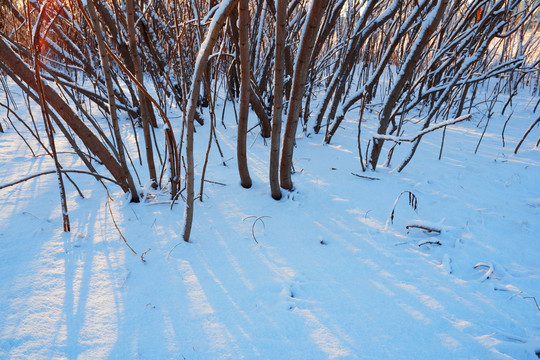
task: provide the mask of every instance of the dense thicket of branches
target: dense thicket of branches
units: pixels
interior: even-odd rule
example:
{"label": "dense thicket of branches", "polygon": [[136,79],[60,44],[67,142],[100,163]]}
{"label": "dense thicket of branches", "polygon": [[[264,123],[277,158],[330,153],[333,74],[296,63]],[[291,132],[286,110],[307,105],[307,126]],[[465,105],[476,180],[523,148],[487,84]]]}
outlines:
{"label": "dense thicket of branches", "polygon": [[[40,144],[54,157],[54,136],[65,136],[91,172],[96,173],[91,161],[97,158],[123,190],[131,193],[132,201],[139,201],[140,179],[130,161],[144,159],[148,179],[154,187],[168,187],[175,201],[186,188],[186,225],[183,238],[189,240],[195,195],[194,158],[204,159],[206,154],[194,154],[194,122],[209,127],[210,139],[208,149],[215,141],[216,115],[214,111],[218,95],[226,101],[238,102],[238,160],[241,183],[246,188],[251,186],[245,140],[249,105],[258,119],[262,138],[272,138],[269,150],[269,176],[273,198],[281,198],[280,186],[290,191],[293,187],[291,176],[296,131],[324,132],[327,144],[337,134],[343,119],[353,109],[378,112],[378,134],[368,141],[368,149],[358,148],[362,168],[376,170],[383,148],[390,139],[393,147],[406,135],[413,140],[410,154],[400,161],[399,171],[407,165],[426,131],[462,120],[476,104],[477,88],[489,84],[491,90],[488,102],[504,101],[506,110],[520,87],[528,86],[534,94],[540,95],[540,2],[531,0],[392,0],[295,0],[291,1],[203,0],[1,0],[0,8],[0,77],[7,96],[0,98],[0,104],[14,115],[5,77],[10,77],[30,99],[41,104],[50,131],[48,145]],[[119,113],[126,114],[134,127],[143,126],[144,137],[127,147],[118,127]],[[182,110],[184,121],[170,123],[168,112],[172,105]],[[158,136],[166,137],[167,150],[162,153],[155,142]],[[40,139],[36,126],[18,117],[36,138]],[[96,107],[108,121],[108,128],[94,118]],[[208,107],[208,124],[204,124],[200,107]],[[389,164],[393,151],[392,146],[385,162]],[[58,164],[58,178],[62,182],[61,164]],[[136,148],[138,153],[132,155],[127,148]],[[357,122],[360,140],[361,114]],[[421,119],[419,125],[412,122],[412,118]],[[282,118],[285,131],[281,138]]]}

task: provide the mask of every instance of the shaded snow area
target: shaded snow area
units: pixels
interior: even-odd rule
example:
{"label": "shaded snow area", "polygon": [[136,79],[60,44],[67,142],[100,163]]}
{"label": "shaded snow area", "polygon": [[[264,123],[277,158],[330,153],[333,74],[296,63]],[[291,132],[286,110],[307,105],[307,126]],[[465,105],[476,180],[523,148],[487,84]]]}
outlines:
{"label": "shaded snow area", "polygon": [[[447,128],[442,159],[438,159],[443,130],[427,133],[411,163],[400,173],[391,170],[403,160],[410,143],[397,147],[391,165],[366,174],[361,171],[356,144],[356,114],[345,120],[330,145],[323,145],[323,135],[299,134],[295,151],[294,192],[285,192],[281,201],[271,199],[268,178],[269,148],[254,129],[248,136],[248,161],[253,182],[251,190],[240,187],[235,157],[236,127],[230,101],[225,112],[225,129],[218,118],[217,135],[225,157],[221,158],[214,143],[210,156],[202,202],[197,201],[191,243],[182,242],[183,201],[171,208],[167,190],[155,191],[146,185],[144,203],[131,204],[119,188],[109,182],[110,202],[102,185],[87,175],[71,174],[86,198],[81,198],[72,184],[66,180],[67,197],[72,233],[63,233],[58,188],[54,175],[46,175],[0,191],[0,359],[532,359],[539,359],[540,346],[540,290],[540,150],[534,148],[540,129],[533,130],[516,156],[512,152],[520,137],[538,115],[531,112],[535,101],[528,96],[514,99],[514,113],[504,132],[505,147],[501,135],[507,115],[494,114],[476,154],[475,150],[487,121],[481,106],[475,109],[471,120]],[[55,168],[51,159],[43,155],[33,157],[12,127],[3,122],[6,132],[0,135],[0,185]],[[200,180],[209,130],[208,125],[196,128],[196,179]],[[80,161],[58,135],[60,161],[65,169],[84,169]],[[366,111],[362,132],[363,148],[376,127],[377,115]],[[130,123],[122,120],[123,131],[138,167]],[[27,117],[23,100],[14,93],[19,103],[18,113]],[[113,220],[137,255],[128,250],[114,224]],[[148,183],[146,170],[138,168],[143,183]],[[410,197],[416,200],[416,212],[409,204]],[[37,141],[28,139],[30,145],[37,150]],[[250,114],[250,129],[257,119]]]}

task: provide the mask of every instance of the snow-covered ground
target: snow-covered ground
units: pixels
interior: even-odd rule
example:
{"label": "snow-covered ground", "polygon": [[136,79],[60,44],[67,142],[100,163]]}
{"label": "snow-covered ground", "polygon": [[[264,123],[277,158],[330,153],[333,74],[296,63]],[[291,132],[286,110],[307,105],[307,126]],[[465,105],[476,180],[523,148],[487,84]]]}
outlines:
{"label": "snow-covered ground", "polygon": [[[225,127],[217,127],[224,160],[213,146],[202,201],[197,201],[191,243],[182,242],[183,202],[170,209],[167,192],[147,191],[146,202],[132,205],[118,187],[109,184],[112,201],[108,201],[103,186],[87,175],[72,174],[86,198],[81,198],[71,183],[66,182],[72,233],[63,233],[58,191],[54,175],[46,175],[0,191],[0,359],[539,359],[540,346],[540,288],[540,149],[533,148],[540,131],[535,128],[516,156],[512,151],[523,133],[536,117],[530,95],[516,99],[514,113],[506,128],[503,148],[501,134],[507,115],[494,114],[476,154],[475,150],[487,120],[478,107],[470,121],[448,127],[442,160],[438,160],[442,129],[426,135],[410,165],[401,173],[391,171],[400,162],[409,144],[397,149],[390,167],[381,167],[375,172],[361,173],[357,152],[355,114],[342,124],[331,145],[322,145],[323,135],[299,135],[295,152],[295,192],[285,192],[282,201],[272,200],[267,179],[269,150],[255,130],[248,137],[248,157],[254,187],[247,190],[240,186],[235,163],[235,125],[229,102]],[[52,160],[45,156],[33,157],[10,125],[0,137],[0,185],[53,168]],[[208,133],[208,126],[197,128],[196,179],[200,179]],[[65,169],[83,168],[75,155],[62,153],[60,160]],[[363,126],[363,141],[374,131],[376,115],[365,113],[368,120]],[[139,253],[134,255],[123,242],[113,222],[113,216],[127,242]],[[417,212],[410,207],[408,190],[417,199]],[[124,121],[124,133],[129,137],[131,125]],[[415,225],[438,230],[428,233]],[[60,144],[60,151],[70,151],[66,144]],[[25,113],[20,96],[19,114]],[[389,219],[395,203],[393,224]],[[148,175],[140,170],[143,181]]]}

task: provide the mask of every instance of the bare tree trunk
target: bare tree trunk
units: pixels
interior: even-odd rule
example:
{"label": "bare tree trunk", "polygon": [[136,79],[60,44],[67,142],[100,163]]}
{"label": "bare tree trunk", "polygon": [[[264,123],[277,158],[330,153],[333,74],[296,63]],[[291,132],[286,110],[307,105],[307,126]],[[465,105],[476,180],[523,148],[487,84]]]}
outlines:
{"label": "bare tree trunk", "polygon": [[58,182],[60,199],[61,203],[63,223],[63,228],[64,232],[70,232],[70,223],[63,179],[60,165],[57,154],[52,125],[49,115],[47,101],[44,94],[45,93],[40,73],[39,58],[39,52],[35,51],[35,73],[37,85],[39,90],[38,92],[45,128],[49,142],[54,163]]}
{"label": "bare tree trunk", "polygon": [[249,188],[253,185],[250,177],[247,160],[246,140],[249,110],[250,84],[250,70],[249,47],[249,0],[240,0],[238,3],[238,17],[240,64],[240,98],[239,115],[237,137],[237,153],[238,169],[241,181],[241,185],[245,188]]}
{"label": "bare tree trunk", "polygon": [[97,41],[100,58],[103,68],[107,90],[110,115],[116,141],[119,161],[121,165],[128,183],[132,197],[131,202],[139,202],[139,196],[133,179],[127,165],[124,150],[124,146],[118,123],[116,101],[114,95],[114,90],[111,75],[111,69],[109,60],[105,48],[101,26],[98,19],[94,5],[94,0],[89,0],[87,3]]}
{"label": "bare tree trunk", "polygon": [[40,105],[45,129],[51,150],[50,155],[51,153],[54,163],[58,182],[63,222],[63,228],[64,232],[70,232],[70,224],[65,190],[61,168],[58,158],[54,136],[54,132],[49,114],[47,99],[45,95],[44,85],[41,75],[41,58],[42,45],[47,36],[49,27],[44,29],[44,34],[41,36],[41,29],[44,23],[49,22],[53,24],[57,15],[53,18],[49,19],[46,13],[48,3],[45,3],[37,18],[36,23],[32,30],[32,50],[35,72],[35,80],[37,87]]}
{"label": "bare tree trunk", "polygon": [[282,195],[279,183],[279,165],[280,147],[281,129],[283,106],[284,91],[285,53],[286,28],[287,12],[287,0],[277,0],[275,39],[276,37],[275,56],[274,87],[274,99],[272,115],[273,115],[272,124],[271,149],[270,154],[269,177],[272,197],[277,200],[281,199]]}
{"label": "bare tree trunk", "polygon": [[[419,60],[422,53],[429,42],[431,36],[434,32],[439,24],[449,3],[449,0],[439,0],[435,8],[430,13],[429,20],[426,20],[419,36],[412,48],[411,52],[403,66],[400,76],[388,97],[384,105],[379,122],[378,134],[382,135],[386,134],[387,129],[391,119],[393,111],[401,95],[403,90],[414,74],[414,69]],[[370,156],[370,166],[372,170],[376,169],[377,163],[385,140],[378,138],[373,138],[373,144]]]}
{"label": "bare tree trunk", "polygon": [[249,99],[252,109],[255,113],[259,119],[260,124],[261,128],[261,136],[264,138],[269,138],[271,135],[271,122],[266,111],[263,100],[256,85],[252,79],[251,81],[250,94]]}
{"label": "bare tree trunk", "polygon": [[[152,141],[150,129],[150,118],[148,104],[145,100],[145,95],[139,88],[138,93],[144,136],[147,161],[148,169],[151,182],[153,188],[157,188],[157,178],[153,152]],[[127,26],[131,55],[133,59],[136,79],[140,84],[144,84],[144,77],[142,68],[137,47],[137,43],[134,19],[135,13],[133,0],[126,0]]]}
{"label": "bare tree trunk", "polygon": [[291,94],[282,150],[282,156],[280,166],[280,184],[282,188],[292,190],[293,186],[291,175],[293,152],[295,141],[296,133],[306,82],[311,57],[323,14],[329,0],[313,0],[306,21],[303,31],[296,60],[292,85]]}
{"label": "bare tree trunk", "polygon": [[[358,58],[363,41],[376,29],[386,21],[376,21],[371,22],[366,31],[366,22],[371,16],[375,7],[379,1],[375,0],[368,0],[363,3],[363,10],[360,19],[356,22],[355,29],[352,33],[351,38],[346,40],[348,43],[346,51],[342,52],[341,60],[337,62],[328,85],[325,90],[326,92],[315,115],[315,124],[314,128],[315,133],[319,133],[324,115],[331,99],[335,103],[339,103],[346,83],[345,79],[354,68],[354,63],[358,61]],[[335,5],[332,16],[323,23],[321,35],[317,41],[314,52],[315,56],[322,48],[322,41],[330,35],[330,31],[333,27],[345,3],[340,1]],[[333,118],[332,113],[328,118],[327,123]],[[339,85],[340,89],[335,89]],[[344,39],[339,41],[345,41]]]}
{"label": "bare tree trunk", "polygon": [[[394,53],[401,40],[408,35],[409,27],[417,21],[417,17],[430,1],[430,0],[421,3],[411,12],[393,37],[385,47],[385,51],[379,59],[377,63],[377,68],[365,83],[361,92],[355,95],[344,103],[340,114],[335,120],[331,128],[327,128],[327,132],[325,136],[325,143],[329,144],[344,118],[345,113],[358,101],[366,97],[364,101],[369,101],[374,95],[373,91],[377,86],[380,78],[391,62]],[[349,73],[343,71],[348,69],[345,63],[340,66],[340,71],[344,75],[340,78],[336,78],[338,88],[336,88],[332,106],[328,115],[328,125],[330,120],[334,119],[336,113],[343,93],[346,81],[345,78]],[[390,9],[380,16],[377,21],[373,21],[370,26],[362,30],[363,36],[362,43],[369,35],[375,31],[375,24],[386,22],[386,20],[394,15],[399,8],[399,0],[397,0]],[[321,110],[317,119],[319,126],[324,114]],[[397,23],[403,20],[395,19]],[[391,32],[387,35],[390,39]],[[349,60],[355,61],[354,57]],[[369,61],[369,59],[364,59],[364,61]]]}
{"label": "bare tree trunk", "polygon": [[187,127],[186,136],[186,157],[187,161],[186,178],[186,189],[187,195],[186,200],[185,221],[183,233],[183,237],[184,241],[188,242],[190,237],[193,219],[194,193],[194,166],[193,145],[194,121],[202,76],[205,70],[208,59],[212,53],[214,44],[216,43],[219,33],[232,9],[237,5],[238,0],[224,0],[216,11],[210,25],[205,39],[200,48],[195,65],[194,71],[191,84],[190,98],[188,102],[186,122]]}

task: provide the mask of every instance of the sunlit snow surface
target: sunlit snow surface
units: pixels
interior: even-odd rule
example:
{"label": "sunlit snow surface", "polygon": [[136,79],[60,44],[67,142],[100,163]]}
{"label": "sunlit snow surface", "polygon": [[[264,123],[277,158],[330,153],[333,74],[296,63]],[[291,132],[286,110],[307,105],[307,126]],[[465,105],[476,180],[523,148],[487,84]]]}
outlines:
{"label": "sunlit snow surface", "polygon": [[[540,134],[535,128],[516,156],[512,153],[518,139],[539,114],[531,112],[535,101],[528,94],[514,101],[515,111],[505,130],[505,148],[500,137],[507,115],[493,115],[476,156],[474,152],[486,123],[482,108],[475,108],[472,121],[448,127],[442,159],[438,161],[442,130],[426,135],[415,157],[402,173],[392,172],[406,154],[409,144],[397,148],[390,167],[381,167],[375,172],[361,173],[356,146],[356,114],[351,113],[329,146],[322,145],[322,134],[299,135],[295,152],[295,192],[285,192],[282,201],[272,201],[267,178],[269,151],[255,129],[248,137],[248,160],[254,185],[249,191],[240,186],[235,163],[235,121],[230,102],[225,111],[227,128],[216,126],[224,160],[213,147],[206,179],[225,184],[205,183],[203,202],[196,203],[192,243],[182,243],[183,201],[170,208],[167,192],[147,191],[146,202],[132,205],[116,186],[108,184],[113,201],[108,202],[123,235],[138,254],[131,253],[113,225],[104,188],[91,177],[78,174],[71,175],[86,196],[83,200],[70,182],[66,181],[72,232],[64,234],[55,175],[47,175],[0,191],[0,359],[536,359],[540,348],[540,311],[532,298],[540,299],[540,150],[533,147]],[[44,155],[34,158],[11,126],[3,122],[6,132],[0,135],[0,185],[53,168],[53,162]],[[196,132],[196,179],[200,180],[208,134],[207,124]],[[393,224],[388,220],[397,196],[407,190],[417,197],[417,213],[409,206],[406,194],[397,201]],[[375,127],[376,115],[367,113],[363,129],[363,150]],[[77,156],[61,153],[60,160],[65,169],[83,168]],[[15,93],[20,115],[27,117],[21,96]],[[130,123],[123,121],[125,138],[133,141]],[[72,151],[60,139],[58,151]],[[144,169],[138,168],[143,183],[148,175]],[[352,173],[378,178],[374,180],[356,177]],[[438,229],[429,233],[416,226]],[[36,140],[28,141],[37,150]]]}

